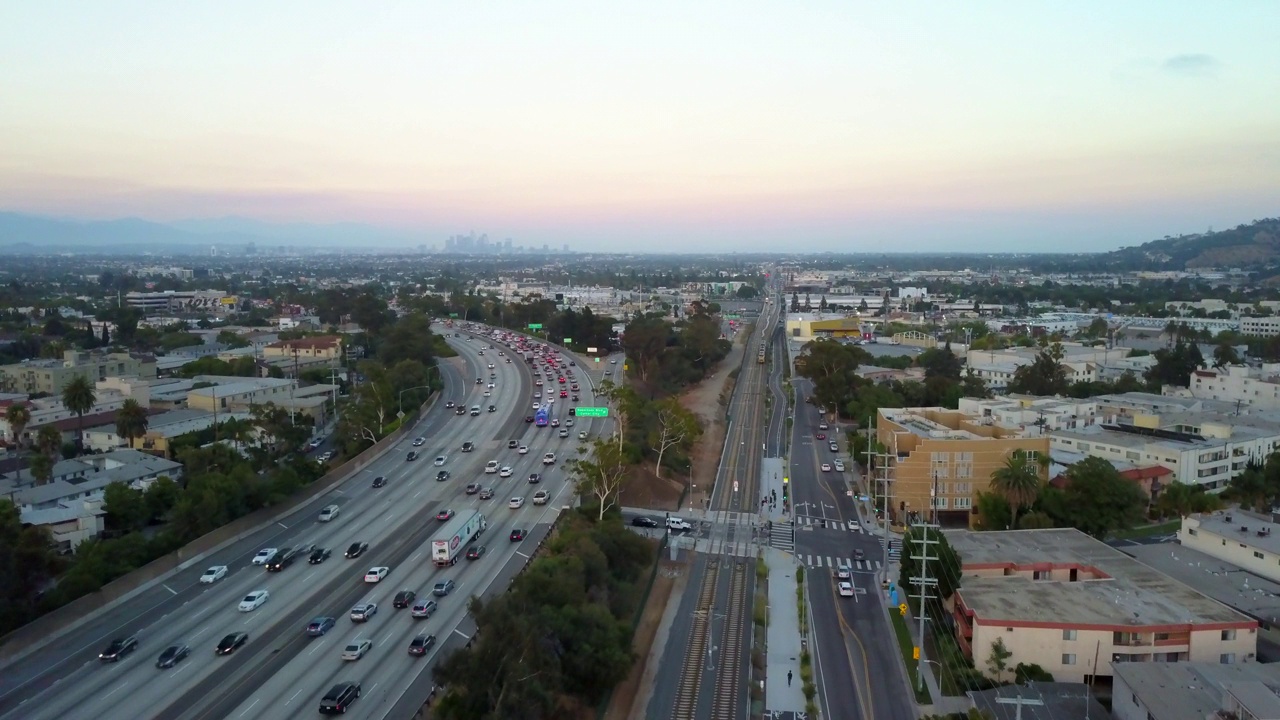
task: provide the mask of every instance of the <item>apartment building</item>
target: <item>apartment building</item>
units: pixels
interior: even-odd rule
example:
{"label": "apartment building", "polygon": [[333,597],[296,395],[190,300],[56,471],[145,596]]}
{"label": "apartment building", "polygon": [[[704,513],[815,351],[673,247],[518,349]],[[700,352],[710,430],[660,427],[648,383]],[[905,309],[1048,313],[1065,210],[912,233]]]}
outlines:
{"label": "apartment building", "polygon": [[[59,397],[47,397],[34,400],[27,400],[20,403],[26,405],[30,413],[30,419],[23,431],[23,442],[30,444],[40,429],[46,425],[62,423],[69,421],[80,422],[81,418],[65,406]],[[94,404],[83,416],[84,427],[90,427],[91,420],[104,416],[108,416],[114,419],[115,413],[121,408],[128,397],[114,390],[104,389],[98,391]],[[11,426],[3,413],[12,402],[0,402],[0,438],[9,443],[16,441]]]}
{"label": "apartment building", "polygon": [[1280,583],[1280,523],[1254,513],[1238,510],[1226,510],[1202,515],[1194,515],[1183,518],[1177,537],[1183,547],[1195,550],[1238,567],[1270,581]]}
{"label": "apartment building", "polygon": [[1059,430],[1072,430],[1097,424],[1106,421],[1106,416],[1100,413],[1098,403],[1091,399],[1079,399],[1012,394],[991,399],[977,398],[962,398],[959,402],[958,411],[973,418],[988,419],[998,424],[1018,427],[1041,433]]}
{"label": "apartment building", "polygon": [[336,335],[306,337],[292,340],[284,340],[269,344],[262,348],[263,357],[268,361],[288,359],[307,364],[326,363],[336,366],[340,364],[343,358],[343,337]]}
{"label": "apartment building", "polygon": [[1191,397],[1215,400],[1237,406],[1271,410],[1280,409],[1280,363],[1267,363],[1257,367],[1234,365],[1218,369],[1207,367],[1192,372],[1187,392]]}
{"label": "apartment building", "polygon": [[1280,335],[1280,316],[1266,316],[1260,317],[1246,316],[1241,318],[1240,323],[1240,329],[1243,335],[1266,337]]}
{"label": "apartment building", "polygon": [[187,404],[189,408],[211,412],[222,412],[231,409],[245,409],[253,405],[264,405],[270,402],[278,404],[288,400],[296,386],[296,381],[288,379],[266,378],[252,378],[217,376],[195,376],[196,383],[207,382],[218,383],[211,386],[192,389],[187,393]]}
{"label": "apartment building", "polygon": [[1009,668],[1021,663],[1038,664],[1061,682],[1089,682],[1096,677],[1111,677],[1120,664],[1171,662],[1247,663],[1256,661],[1258,622],[1073,528],[993,532],[943,531],[962,561],[962,579],[950,602],[955,635],[963,651],[981,665],[997,640],[1010,652]]}
{"label": "apartment building", "polygon": [[1225,415],[1209,412],[1174,412],[1157,414],[1140,414],[1109,424],[1099,424],[1074,430],[1059,430],[1050,433],[1052,453],[1090,455],[1134,467],[1162,466],[1172,471],[1171,481],[1199,485],[1212,492],[1225,488],[1231,477],[1243,470],[1251,462],[1262,462],[1280,446],[1280,422],[1261,415]]}
{"label": "apartment building", "polygon": [[62,360],[40,359],[0,366],[0,388],[8,392],[41,393],[53,395],[59,394],[76,376],[82,376],[95,383],[111,376],[156,377],[156,366],[154,357],[135,353],[90,351],[86,352],[67,350]]}
{"label": "apartment building", "polygon": [[890,510],[894,520],[901,522],[928,511],[931,505],[940,524],[969,526],[975,519],[976,495],[988,489],[992,474],[1004,465],[1008,457],[1018,450],[1027,452],[1029,465],[1048,478],[1038,459],[1047,457],[1050,445],[1049,438],[1019,425],[1003,424],[991,418],[974,417],[959,411],[936,408],[879,408],[876,426],[876,438],[886,451],[882,467],[890,484],[892,503]]}
{"label": "apartment building", "polygon": [[1115,664],[1112,694],[1112,712],[1115,720],[1260,720],[1280,717],[1280,667],[1275,664],[1202,662],[1151,662]]}

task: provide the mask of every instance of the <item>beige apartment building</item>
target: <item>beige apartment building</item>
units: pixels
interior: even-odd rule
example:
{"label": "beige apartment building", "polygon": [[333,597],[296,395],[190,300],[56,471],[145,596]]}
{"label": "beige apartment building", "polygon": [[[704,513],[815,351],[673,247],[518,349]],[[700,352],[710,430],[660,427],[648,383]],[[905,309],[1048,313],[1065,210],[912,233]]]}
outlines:
{"label": "beige apartment building", "polygon": [[1209,514],[1189,516],[1183,519],[1177,536],[1181,546],[1198,551],[1271,581],[1280,583],[1280,524],[1251,512],[1237,510],[1219,510]]}
{"label": "beige apartment building", "polygon": [[343,358],[343,337],[336,335],[314,336],[272,343],[262,348],[263,357],[268,360],[285,358],[306,363],[313,363],[317,361],[323,361],[339,364]]}
{"label": "beige apartment building", "polygon": [[83,352],[68,349],[61,360],[47,359],[36,359],[21,363],[0,366],[0,389],[9,392],[59,394],[76,376],[85,376],[92,384],[116,376],[133,376],[147,378],[156,377],[156,362],[153,356],[129,353]]}
{"label": "beige apartment building", "polygon": [[1037,429],[1003,423],[994,418],[974,417],[958,411],[935,407],[931,408],[880,408],[875,433],[885,452],[882,470],[889,483],[891,516],[897,523],[929,510],[931,503],[940,524],[970,526],[975,520],[977,494],[987,490],[993,473],[1004,466],[1008,457],[1018,450],[1027,452],[1029,464],[1047,481],[1047,469],[1039,462],[1049,454],[1049,437],[1040,435]]}
{"label": "beige apartment building", "polygon": [[253,405],[264,405],[271,402],[281,406],[288,401],[296,385],[296,381],[285,379],[229,377],[222,376],[196,376],[195,381],[218,382],[222,383],[190,390],[187,395],[187,406],[192,409],[213,412],[247,409]]}
{"label": "beige apartment building", "polygon": [[995,532],[943,531],[963,563],[959,589],[949,601],[957,642],[978,668],[984,668],[994,643],[1001,642],[1010,653],[1008,667],[1034,663],[1049,671],[1058,682],[1089,682],[1095,677],[1112,677],[1114,665],[1125,663],[1180,662],[1244,663],[1256,661],[1258,622],[1073,528]]}

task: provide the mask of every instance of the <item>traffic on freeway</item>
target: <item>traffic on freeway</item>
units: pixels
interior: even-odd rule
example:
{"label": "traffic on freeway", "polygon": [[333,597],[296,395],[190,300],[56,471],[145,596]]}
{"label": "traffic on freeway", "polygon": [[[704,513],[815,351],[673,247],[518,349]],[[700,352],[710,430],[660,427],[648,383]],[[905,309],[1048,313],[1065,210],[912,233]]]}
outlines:
{"label": "traffic on freeway", "polygon": [[[425,681],[445,642],[465,618],[467,598],[485,593],[508,564],[527,562],[531,549],[511,538],[548,525],[572,495],[560,460],[574,454],[590,426],[567,413],[576,404],[592,404],[590,382],[581,382],[578,401],[546,402],[558,428],[526,423],[536,379],[569,386],[573,367],[550,349],[528,361],[477,325],[475,335],[441,328],[462,360],[439,363],[447,388],[428,416],[368,467],[285,516],[112,608],[2,671],[0,717],[32,719],[83,716],[106,718],[280,718],[318,711],[322,698],[345,681],[359,684],[325,703],[357,717],[384,717],[414,683]],[[486,527],[441,568],[432,561],[432,542],[454,516],[480,512]],[[131,649],[108,662],[100,657],[115,640],[132,640]],[[484,473],[482,467],[492,459],[512,468],[509,478]],[[512,497],[532,497],[535,501],[512,508]],[[458,414],[455,407],[487,409]],[[526,446],[524,455],[508,445]],[[483,490],[468,494],[472,482]],[[414,450],[422,460],[407,459]]]}

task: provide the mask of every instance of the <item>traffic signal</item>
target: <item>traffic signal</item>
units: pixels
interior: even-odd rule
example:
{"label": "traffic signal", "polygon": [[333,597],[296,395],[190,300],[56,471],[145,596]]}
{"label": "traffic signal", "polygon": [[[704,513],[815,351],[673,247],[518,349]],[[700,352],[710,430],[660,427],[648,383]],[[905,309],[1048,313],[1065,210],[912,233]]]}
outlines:
{"label": "traffic signal", "polygon": [[783,500],[786,501],[789,499],[789,478],[785,477],[783,479]]}

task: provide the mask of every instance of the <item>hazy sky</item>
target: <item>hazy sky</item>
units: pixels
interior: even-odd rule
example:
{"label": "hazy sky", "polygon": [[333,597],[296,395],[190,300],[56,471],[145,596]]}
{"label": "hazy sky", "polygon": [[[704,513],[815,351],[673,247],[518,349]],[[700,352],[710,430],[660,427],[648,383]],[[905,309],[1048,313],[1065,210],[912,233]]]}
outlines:
{"label": "hazy sky", "polygon": [[578,249],[1097,250],[1280,214],[1280,1],[991,2],[703,1],[299,2],[71,2],[14,0],[0,5],[0,209],[86,218],[144,217],[155,221],[235,215],[274,221],[359,222],[416,230],[427,245],[472,229],[526,243],[569,243]]}

